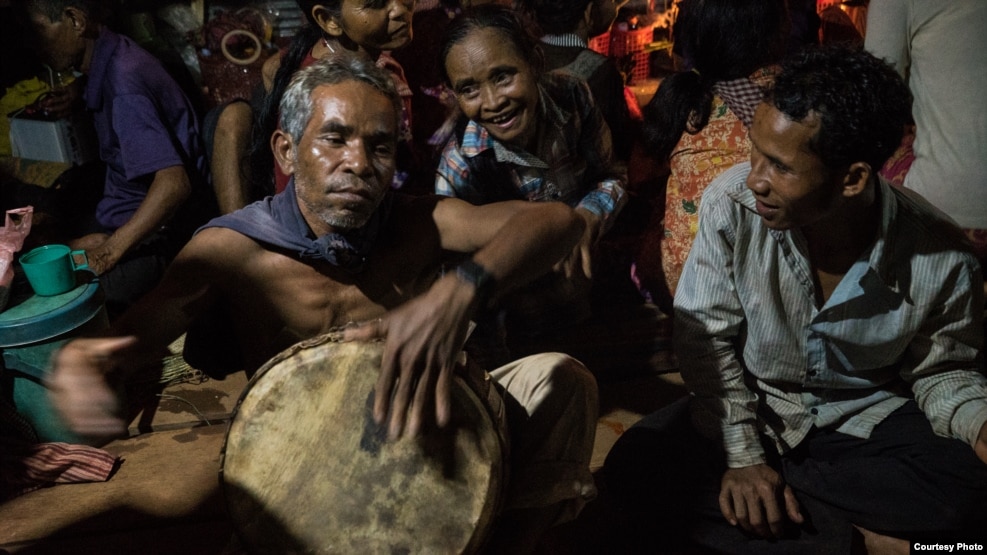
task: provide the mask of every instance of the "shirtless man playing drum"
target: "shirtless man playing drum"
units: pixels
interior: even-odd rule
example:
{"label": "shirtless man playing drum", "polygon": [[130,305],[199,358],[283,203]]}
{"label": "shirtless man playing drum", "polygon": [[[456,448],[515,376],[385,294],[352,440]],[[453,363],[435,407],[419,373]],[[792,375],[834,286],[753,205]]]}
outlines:
{"label": "shirtless man playing drum", "polygon": [[[214,221],[198,232],[177,257],[158,287],[113,324],[107,337],[71,341],[54,358],[49,383],[52,401],[71,429],[98,442],[126,432],[114,380],[127,378],[154,360],[209,307],[222,306],[228,312],[245,369],[254,369],[291,344],[351,324],[346,339],[386,338],[374,407],[374,419],[387,427],[390,438],[417,435],[424,426],[449,422],[451,376],[463,345],[472,313],[481,305],[542,274],[569,253],[583,231],[579,216],[561,203],[508,202],[477,207],[451,197],[406,197],[389,192],[395,157],[400,101],[386,73],[356,58],[317,63],[297,75],[281,103],[281,127],[271,138],[277,161],[294,182],[284,192]],[[588,468],[597,411],[596,381],[579,362],[558,353],[514,362],[506,373],[490,372],[527,413],[522,431],[510,421],[513,450],[529,449],[519,467],[512,468],[512,486],[504,507],[489,547],[496,552],[522,552],[532,549],[539,536],[552,524],[574,516],[595,491]],[[459,265],[442,274],[443,262]]]}

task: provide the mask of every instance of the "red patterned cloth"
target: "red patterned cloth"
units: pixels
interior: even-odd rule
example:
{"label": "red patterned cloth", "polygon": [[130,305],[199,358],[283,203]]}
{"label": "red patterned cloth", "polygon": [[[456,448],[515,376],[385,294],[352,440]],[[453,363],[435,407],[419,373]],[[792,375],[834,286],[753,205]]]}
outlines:
{"label": "red patterned cloth", "polygon": [[119,458],[111,453],[94,447],[56,442],[41,443],[34,428],[18,411],[0,386],[0,502],[40,488],[62,483],[107,481],[117,466]]}
{"label": "red patterned cloth", "polygon": [[39,488],[61,483],[107,481],[117,466],[118,457],[98,448],[81,445],[54,442],[50,443],[31,443],[5,437],[0,439],[0,500],[11,498]]}
{"label": "red patterned cloth", "polygon": [[749,77],[716,85],[709,120],[706,126],[696,134],[685,132],[671,153],[669,163],[671,172],[667,182],[663,221],[655,217],[642,238],[641,250],[635,264],[636,278],[646,292],[655,295],[664,287],[673,295],[685,262],[698,228],[698,210],[703,191],[715,177],[735,164],[749,160],[750,150],[747,125],[762,95],[761,90],[772,82],[775,68],[766,68],[757,71]]}
{"label": "red patterned cloth", "polygon": [[713,87],[714,92],[742,122],[747,128],[751,126],[755,109],[764,97],[764,80],[759,77],[760,72],[749,78],[742,78],[716,83]]}
{"label": "red patterned cloth", "polygon": [[893,185],[899,187],[903,186],[904,179],[915,157],[912,146],[915,138],[915,128],[912,126],[905,134],[900,145],[880,170],[880,175]]}

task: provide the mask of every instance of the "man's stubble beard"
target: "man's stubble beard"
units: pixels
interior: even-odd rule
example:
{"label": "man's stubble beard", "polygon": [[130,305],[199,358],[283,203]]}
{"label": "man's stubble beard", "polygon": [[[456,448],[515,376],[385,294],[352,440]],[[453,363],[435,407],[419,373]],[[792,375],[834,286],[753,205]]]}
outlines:
{"label": "man's stubble beard", "polygon": [[[298,198],[309,211],[330,227],[339,231],[347,231],[361,228],[367,224],[378,207],[383,195],[381,194],[371,210],[365,214],[349,212],[345,213],[330,206],[316,206],[303,195]],[[356,176],[341,177],[332,177],[329,186],[330,190],[338,190],[342,183],[350,181],[367,182]],[[376,191],[380,187],[375,183],[370,183],[371,187]],[[301,186],[307,188],[305,181],[303,179]],[[300,186],[296,177],[296,187]]]}

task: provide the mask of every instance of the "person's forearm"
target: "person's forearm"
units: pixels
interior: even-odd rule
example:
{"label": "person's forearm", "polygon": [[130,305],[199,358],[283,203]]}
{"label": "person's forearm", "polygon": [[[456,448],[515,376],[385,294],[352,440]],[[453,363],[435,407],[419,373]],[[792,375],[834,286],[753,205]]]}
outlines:
{"label": "person's forearm", "polygon": [[730,274],[726,271],[708,271],[731,268],[733,246],[725,243],[716,226],[701,227],[683,272],[675,299],[674,343],[683,379],[697,402],[694,419],[703,435],[722,441],[730,468],[764,463],[764,456],[757,425],[758,399],[745,380],[745,367],[741,364],[742,330],[746,316]]}
{"label": "person's forearm", "polygon": [[987,420],[980,425],[979,435],[974,445],[975,453],[981,461],[987,464]]}
{"label": "person's forearm", "polygon": [[568,254],[581,237],[584,225],[582,219],[571,209],[561,203],[539,203],[526,205],[524,210],[517,211],[486,245],[473,254],[473,260],[493,275],[495,282],[494,296],[499,296],[551,270],[554,264]]}
{"label": "person's forearm", "polygon": [[600,236],[611,228],[616,218],[627,202],[627,194],[623,186],[623,182],[615,179],[607,179],[599,183],[595,189],[582,198],[578,206],[600,217],[601,225]]}
{"label": "person's forearm", "polygon": [[231,102],[220,114],[213,146],[214,150],[210,166],[217,203],[221,214],[228,214],[250,203],[249,186],[241,168],[250,146],[250,141],[253,113],[249,104],[245,102]]}
{"label": "person's forearm", "polygon": [[[628,180],[626,163],[617,159],[613,148],[612,133],[595,103],[590,99],[583,115],[584,123],[578,149],[580,155],[590,163],[585,177],[595,184],[594,188],[586,194],[580,202],[579,207],[587,209],[599,216],[602,222],[601,235],[609,230],[617,216],[627,202],[626,184]],[[623,133],[628,130],[614,130]]]}
{"label": "person's forearm", "polygon": [[757,424],[757,397],[745,383],[742,369],[733,356],[731,351],[721,350],[719,357],[714,353],[701,357],[685,352],[680,354],[682,365],[682,375],[687,387],[694,396],[694,419],[698,428],[705,436],[719,439],[726,454],[727,466],[733,468],[754,465],[766,462]]}
{"label": "person's forearm", "polygon": [[937,282],[950,284],[931,305],[938,308],[923,321],[921,328],[910,339],[900,374],[903,379],[910,384],[916,402],[928,418],[936,434],[945,437],[956,437],[972,445],[977,441],[980,425],[987,416],[987,378],[981,373],[984,344],[984,327],[979,315],[984,303],[982,292],[983,274],[970,258],[964,264],[949,270]]}
{"label": "person's forearm", "polygon": [[[117,336],[132,336],[138,339],[130,352],[128,361],[134,368],[158,360],[167,353],[168,346],[189,328],[193,319],[212,303],[211,284],[218,274],[213,265],[223,248],[229,250],[230,236],[234,234],[214,228],[197,235],[185,246],[168,267],[159,284],[113,322],[107,334]],[[225,282],[220,289],[229,287]]]}
{"label": "person's forearm", "polygon": [[130,220],[114,232],[107,241],[106,248],[112,249],[116,261],[135,246],[165,224],[191,193],[191,185],[184,168],[180,166],[174,166],[157,171],[145,198]]}
{"label": "person's forearm", "polygon": [[921,377],[913,383],[912,388],[917,404],[926,414],[935,432],[944,437],[956,437],[973,446],[978,439],[981,426],[987,416],[987,385],[984,376],[972,368],[937,373]]}

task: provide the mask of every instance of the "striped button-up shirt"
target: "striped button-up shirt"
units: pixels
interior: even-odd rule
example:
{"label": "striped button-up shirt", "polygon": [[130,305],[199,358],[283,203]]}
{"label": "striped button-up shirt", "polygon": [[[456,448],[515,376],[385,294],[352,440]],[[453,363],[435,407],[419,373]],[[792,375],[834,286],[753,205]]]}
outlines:
{"label": "striped button-up shirt", "polygon": [[476,179],[471,174],[467,159],[492,149],[498,163],[503,165],[520,197],[533,201],[561,201],[573,207],[581,207],[601,217],[603,231],[607,230],[627,201],[625,190],[626,167],[614,157],[610,132],[595,104],[585,83],[571,76],[546,74],[539,84],[539,137],[537,147],[533,153],[503,144],[495,139],[478,123],[469,120],[462,138],[452,136],[445,147],[437,171],[435,190],[438,195],[455,196],[476,204],[484,204],[493,200],[489,191],[480,190]]}
{"label": "striped button-up shirt", "polygon": [[692,419],[702,432],[723,442],[729,467],[741,467],[766,462],[759,438],[766,434],[782,453],[799,444],[813,427],[833,429],[855,437],[867,438],[877,424],[913,395],[938,435],[958,438],[973,445],[987,416],[987,379],[984,375],[983,278],[975,258],[961,247],[956,231],[935,208],[916,196],[879,182],[878,194],[883,216],[876,241],[848,271],[824,305],[817,307],[814,280],[804,236],[797,230],[778,231],[767,228],[756,211],[753,194],[744,186],[750,163],[743,163],[720,175],[704,193],[698,235],[688,258],[675,299],[675,343],[682,374],[696,401]]}

